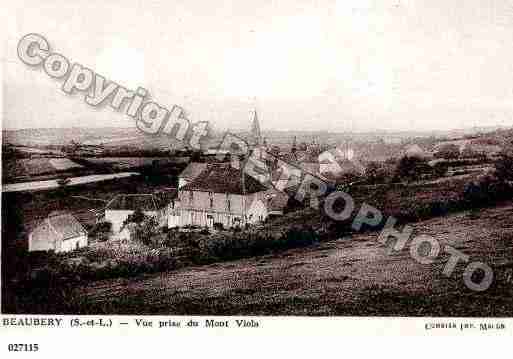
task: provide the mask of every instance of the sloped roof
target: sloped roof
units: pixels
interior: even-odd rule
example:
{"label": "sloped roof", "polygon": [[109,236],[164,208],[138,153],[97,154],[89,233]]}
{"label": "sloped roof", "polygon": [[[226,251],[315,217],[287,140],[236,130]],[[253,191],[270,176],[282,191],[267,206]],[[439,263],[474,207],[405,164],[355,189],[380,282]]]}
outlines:
{"label": "sloped roof", "polygon": [[230,163],[217,163],[215,164],[207,164],[207,168],[195,179],[181,188],[181,190],[198,191],[221,193],[242,194],[261,192],[266,190],[266,187],[255,179],[244,173],[244,182],[242,179],[242,171],[232,167]]}
{"label": "sloped roof", "polygon": [[68,213],[66,214],[54,215],[50,214],[48,220],[52,228],[61,235],[63,239],[71,238],[79,236],[87,233],[83,226],[80,223],[73,215]]}
{"label": "sloped roof", "polygon": [[52,241],[58,238],[63,240],[80,236],[87,234],[87,232],[78,220],[70,213],[52,212],[48,217],[36,226],[32,232],[32,239],[38,241]]}
{"label": "sloped roof", "polygon": [[151,194],[119,194],[107,205],[106,210],[134,210],[138,209],[142,211],[157,211],[158,207],[153,195]]}
{"label": "sloped roof", "polygon": [[189,180],[193,180],[202,172],[207,168],[207,163],[192,162],[187,165],[187,167],[180,173],[179,178],[184,178]]}

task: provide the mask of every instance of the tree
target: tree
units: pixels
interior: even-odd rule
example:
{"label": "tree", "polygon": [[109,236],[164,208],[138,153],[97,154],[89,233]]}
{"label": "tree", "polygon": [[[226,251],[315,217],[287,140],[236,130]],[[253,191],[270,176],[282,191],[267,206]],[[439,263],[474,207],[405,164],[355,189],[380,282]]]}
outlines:
{"label": "tree", "polygon": [[448,165],[445,161],[441,161],[443,162],[437,163],[433,166],[433,173],[435,176],[436,177],[442,177],[446,175],[448,171]]}
{"label": "tree", "polygon": [[128,215],[126,219],[125,219],[123,223],[123,227],[128,224],[130,223],[141,224],[147,217],[140,209],[136,209],[133,213]]}
{"label": "tree", "polygon": [[108,221],[103,221],[98,223],[97,223],[89,233],[89,235],[101,241],[104,241],[108,239],[108,237],[112,230],[112,223]]}
{"label": "tree", "polygon": [[502,151],[499,158],[495,162],[495,166],[496,174],[497,178],[504,181],[507,180],[513,180],[513,146],[510,146]]}
{"label": "tree", "polygon": [[146,245],[152,244],[153,237],[157,235],[159,231],[158,229],[159,225],[157,219],[152,216],[146,216],[143,221],[133,227],[134,233],[134,239]]}
{"label": "tree", "polygon": [[436,152],[435,157],[449,159],[456,159],[460,157],[460,151],[458,146],[454,144],[446,144],[441,146],[439,150]]}
{"label": "tree", "polygon": [[369,162],[366,169],[365,174],[367,178],[367,182],[371,184],[375,184],[384,183],[386,180],[388,176],[387,170],[386,170],[385,166],[375,161],[371,161],[373,162]]}
{"label": "tree", "polygon": [[427,163],[427,161],[415,156],[406,156],[401,158],[396,168],[394,177],[398,180],[414,181],[419,179],[426,174],[431,173],[432,169]]}

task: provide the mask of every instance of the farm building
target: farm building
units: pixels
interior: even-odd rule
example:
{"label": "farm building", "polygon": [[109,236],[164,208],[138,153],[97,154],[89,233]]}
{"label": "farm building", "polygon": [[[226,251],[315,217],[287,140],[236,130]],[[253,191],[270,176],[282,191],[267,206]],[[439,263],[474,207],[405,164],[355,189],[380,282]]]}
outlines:
{"label": "farm building", "polygon": [[167,219],[170,208],[174,207],[174,201],[177,191],[174,189],[169,191],[152,194],[122,194],[118,195],[108,203],[105,209],[104,220],[112,223],[112,229],[114,233],[118,233],[122,229],[123,223],[129,215],[133,214],[138,209],[142,211],[145,215],[156,217],[160,225],[164,226],[167,225]]}
{"label": "farm building", "polygon": [[29,251],[53,251],[57,253],[64,252],[69,252],[88,245],[88,236],[87,232],[77,219],[72,215],[68,213],[62,213],[52,212],[49,216],[34,228],[29,235],[28,247]]}
{"label": "farm building", "polygon": [[255,223],[265,220],[269,213],[265,194],[267,188],[251,177],[244,174],[227,163],[219,163],[215,164],[208,164],[204,171],[199,174],[194,180],[180,188],[178,196],[180,205],[179,209],[180,215],[180,226],[194,225],[212,227],[216,224],[229,228],[248,223]]}

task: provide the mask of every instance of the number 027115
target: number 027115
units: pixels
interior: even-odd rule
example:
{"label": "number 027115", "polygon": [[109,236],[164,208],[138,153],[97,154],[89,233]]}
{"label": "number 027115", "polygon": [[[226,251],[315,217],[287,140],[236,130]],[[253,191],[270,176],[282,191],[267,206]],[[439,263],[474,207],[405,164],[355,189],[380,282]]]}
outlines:
{"label": "number 027115", "polygon": [[37,344],[8,344],[8,351],[11,352],[35,352],[39,351],[39,345]]}

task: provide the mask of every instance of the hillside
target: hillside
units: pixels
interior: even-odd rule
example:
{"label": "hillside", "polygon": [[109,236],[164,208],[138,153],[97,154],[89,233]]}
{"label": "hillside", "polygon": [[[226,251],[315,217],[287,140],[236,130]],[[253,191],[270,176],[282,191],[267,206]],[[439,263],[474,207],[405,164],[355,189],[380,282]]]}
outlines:
{"label": "hillside", "polygon": [[[301,249],[295,249],[277,254],[197,267],[189,267],[174,271],[128,279],[105,280],[82,285],[65,295],[65,303],[53,303],[49,309],[44,302],[30,308],[42,312],[63,311],[72,313],[93,314],[105,313],[116,314],[281,315],[292,315],[469,316],[510,316],[513,291],[511,284],[513,277],[513,233],[512,204],[508,203],[495,208],[483,210],[478,214],[460,213],[413,224],[415,234],[428,234],[437,239],[442,246],[448,244],[470,256],[471,261],[483,261],[493,268],[496,280],[486,292],[473,292],[465,287],[462,277],[463,266],[458,266],[450,279],[441,274],[449,256],[442,255],[431,265],[419,264],[412,259],[407,247],[399,253],[389,255],[386,248],[377,242],[377,233],[360,234]],[[9,308],[24,312],[23,301],[18,301]]]}

